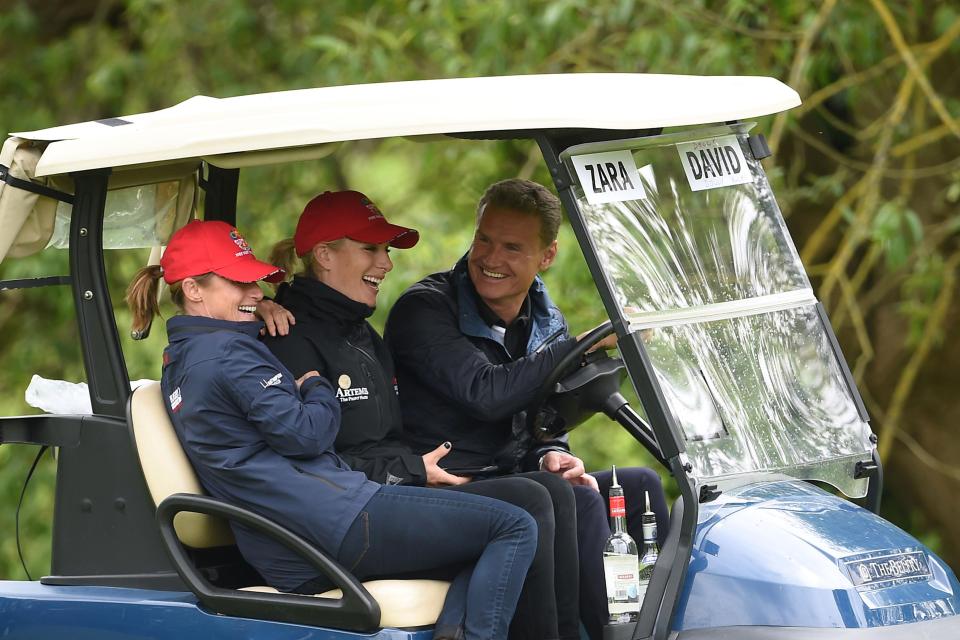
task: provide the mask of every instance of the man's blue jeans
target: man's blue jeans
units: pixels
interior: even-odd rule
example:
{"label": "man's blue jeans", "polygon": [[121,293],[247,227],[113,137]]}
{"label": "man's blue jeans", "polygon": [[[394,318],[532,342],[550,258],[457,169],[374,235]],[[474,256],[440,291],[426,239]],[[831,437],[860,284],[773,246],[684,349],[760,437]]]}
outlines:
{"label": "man's blue jeans", "polygon": [[[343,541],[336,559],[361,580],[417,573],[430,569],[472,566],[472,571],[462,571],[455,580],[447,603],[457,610],[441,616],[441,620],[460,620],[464,598],[466,604],[463,631],[465,640],[498,640],[506,638],[527,570],[531,563],[537,547],[537,528],[533,518],[522,509],[495,499],[465,493],[406,486],[383,486],[370,500],[355,520]],[[456,637],[457,630],[438,629],[436,637]]]}

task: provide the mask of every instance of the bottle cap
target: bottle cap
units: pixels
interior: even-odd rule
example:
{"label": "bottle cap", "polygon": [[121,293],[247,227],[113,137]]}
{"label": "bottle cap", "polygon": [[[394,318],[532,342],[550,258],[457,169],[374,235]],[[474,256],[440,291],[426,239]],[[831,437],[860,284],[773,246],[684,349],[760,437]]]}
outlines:
{"label": "bottle cap", "polygon": [[644,528],[644,534],[646,539],[647,533],[646,528],[651,527],[655,533],[656,521],[656,516],[654,512],[652,512],[650,505],[649,493],[645,490],[645,510],[641,516],[641,523]]}

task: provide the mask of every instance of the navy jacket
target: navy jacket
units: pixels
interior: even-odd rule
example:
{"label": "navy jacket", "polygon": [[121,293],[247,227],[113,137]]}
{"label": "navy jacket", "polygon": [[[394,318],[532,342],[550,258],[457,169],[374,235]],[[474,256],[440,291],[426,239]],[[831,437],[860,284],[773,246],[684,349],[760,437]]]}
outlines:
{"label": "navy jacket", "polygon": [[550,450],[567,450],[566,441],[536,442],[525,428],[524,411],[535,398],[540,386],[559,360],[574,348],[576,340],[569,337],[564,317],[551,300],[541,279],[537,277],[529,290],[532,324],[525,356],[514,360],[503,345],[503,335],[484,323],[477,308],[478,298],[468,274],[465,257],[450,271],[433,274],[410,287],[394,304],[385,327],[385,339],[396,364],[401,407],[406,436],[415,451],[428,452],[447,439],[453,443],[452,451],[443,459],[446,467],[498,465],[504,473],[535,469],[540,455]]}
{"label": "navy jacket", "polygon": [[[340,408],[328,383],[321,378],[310,378],[299,391],[292,374],[256,339],[262,322],[231,322],[192,316],[176,316],[167,322],[168,339],[161,381],[166,407],[182,444],[205,489],[213,496],[248,508],[288,528],[335,556],[350,525],[380,486],[367,480],[363,474],[352,470],[331,450],[339,427]],[[262,535],[231,523],[240,551],[271,585],[286,592],[318,576],[318,572],[286,548]]]}
{"label": "navy jacket", "polygon": [[362,471],[373,481],[384,484],[425,485],[426,473],[421,455],[412,452],[403,439],[403,428],[392,359],[381,338],[366,320],[373,310],[364,303],[354,301],[315,279],[297,276],[279,289],[276,300],[294,314],[297,320],[286,337],[264,338],[269,349],[297,376],[314,369],[336,385],[341,412],[341,426],[335,442],[335,450],[355,470]]}

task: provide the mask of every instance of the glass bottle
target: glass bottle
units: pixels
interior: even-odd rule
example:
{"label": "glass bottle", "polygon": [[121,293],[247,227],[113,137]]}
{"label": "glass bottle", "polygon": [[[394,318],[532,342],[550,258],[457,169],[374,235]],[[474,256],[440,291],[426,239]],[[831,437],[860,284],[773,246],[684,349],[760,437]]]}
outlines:
{"label": "glass bottle", "polygon": [[650,507],[649,494],[645,491],[645,510],[641,517],[641,521],[643,541],[643,552],[639,561],[639,602],[642,603],[660,551],[657,541],[657,530],[656,517]]}
{"label": "glass bottle", "polygon": [[641,597],[639,578],[638,548],[636,542],[626,531],[626,512],[623,488],[618,484],[615,465],[612,471],[612,485],[609,492],[609,503],[612,533],[606,542],[603,553],[603,559],[609,614],[608,624],[620,624],[636,622],[638,618]]}

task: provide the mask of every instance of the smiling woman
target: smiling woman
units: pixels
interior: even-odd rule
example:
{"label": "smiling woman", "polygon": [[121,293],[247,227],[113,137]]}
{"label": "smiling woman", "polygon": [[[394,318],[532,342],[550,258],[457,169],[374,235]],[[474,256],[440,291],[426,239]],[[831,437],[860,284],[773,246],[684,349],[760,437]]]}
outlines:
{"label": "smiling woman", "polygon": [[[127,298],[140,324],[148,327],[159,276],[176,288],[181,313],[167,321],[169,344],[164,351],[161,387],[164,406],[179,440],[204,489],[215,498],[241,506],[278,523],[330,554],[361,579],[459,567],[451,591],[459,597],[447,598],[433,638],[504,638],[537,544],[535,521],[519,508],[480,496],[458,495],[452,500],[416,487],[383,487],[350,469],[332,449],[340,426],[340,402],[356,400],[369,392],[341,375],[337,394],[315,368],[293,374],[257,339],[261,326],[254,314],[262,295],[257,282],[281,279],[284,269],[258,261],[236,229],[224,222],[196,221],[174,234],[158,268],[141,269]],[[240,553],[274,589],[311,595],[330,589],[329,579],[303,557],[260,530],[237,526],[232,528]],[[357,284],[377,294],[364,280],[370,270],[379,270],[380,280],[390,265],[380,243],[353,243],[331,251],[321,240],[326,252],[314,252],[322,269],[332,254],[342,255]],[[397,233],[368,200],[359,233]],[[473,533],[453,538],[440,525],[455,519]],[[426,526],[413,531],[399,515],[409,515]],[[429,557],[417,557],[410,549],[431,548]],[[359,193],[348,201],[361,203]],[[416,233],[402,228],[398,235]]]}
{"label": "smiling woman", "polygon": [[[464,494],[491,497],[514,504],[531,514],[537,522],[537,551],[523,587],[510,637],[571,640],[580,636],[577,605],[577,556],[574,527],[561,515],[574,513],[573,492],[564,480],[538,471],[521,478],[472,479],[446,471],[440,464],[456,445],[439,440],[421,456],[405,443],[393,360],[383,341],[367,320],[374,308],[380,283],[393,266],[387,252],[389,247],[409,248],[419,239],[416,231],[387,223],[373,204],[359,192],[324,193],[307,204],[293,239],[279,243],[273,255],[297,253],[303,258],[307,269],[278,291],[277,301],[294,313],[296,321],[286,337],[266,338],[266,345],[296,375],[313,369],[336,384],[342,419],[334,448],[354,470],[363,471],[370,480],[389,485],[423,485],[451,490],[435,492],[444,499]],[[499,256],[501,243],[512,256],[495,268],[506,271],[516,255],[520,262],[529,261],[528,251],[540,245],[536,235],[503,241],[498,231],[490,230]],[[441,524],[447,531],[461,523],[450,520]]]}
{"label": "smiling woman", "polygon": [[159,313],[157,286],[161,276],[169,286],[172,302],[186,314],[236,322],[255,320],[256,304],[264,297],[256,282],[260,280],[271,282],[281,281],[285,272],[281,268],[256,260],[249,245],[236,229],[227,223],[194,221],[177,233],[178,242],[170,244],[159,266],[149,266],[140,270],[131,282],[125,297],[134,315],[132,331],[135,338],[145,337],[149,332],[153,317]]}

